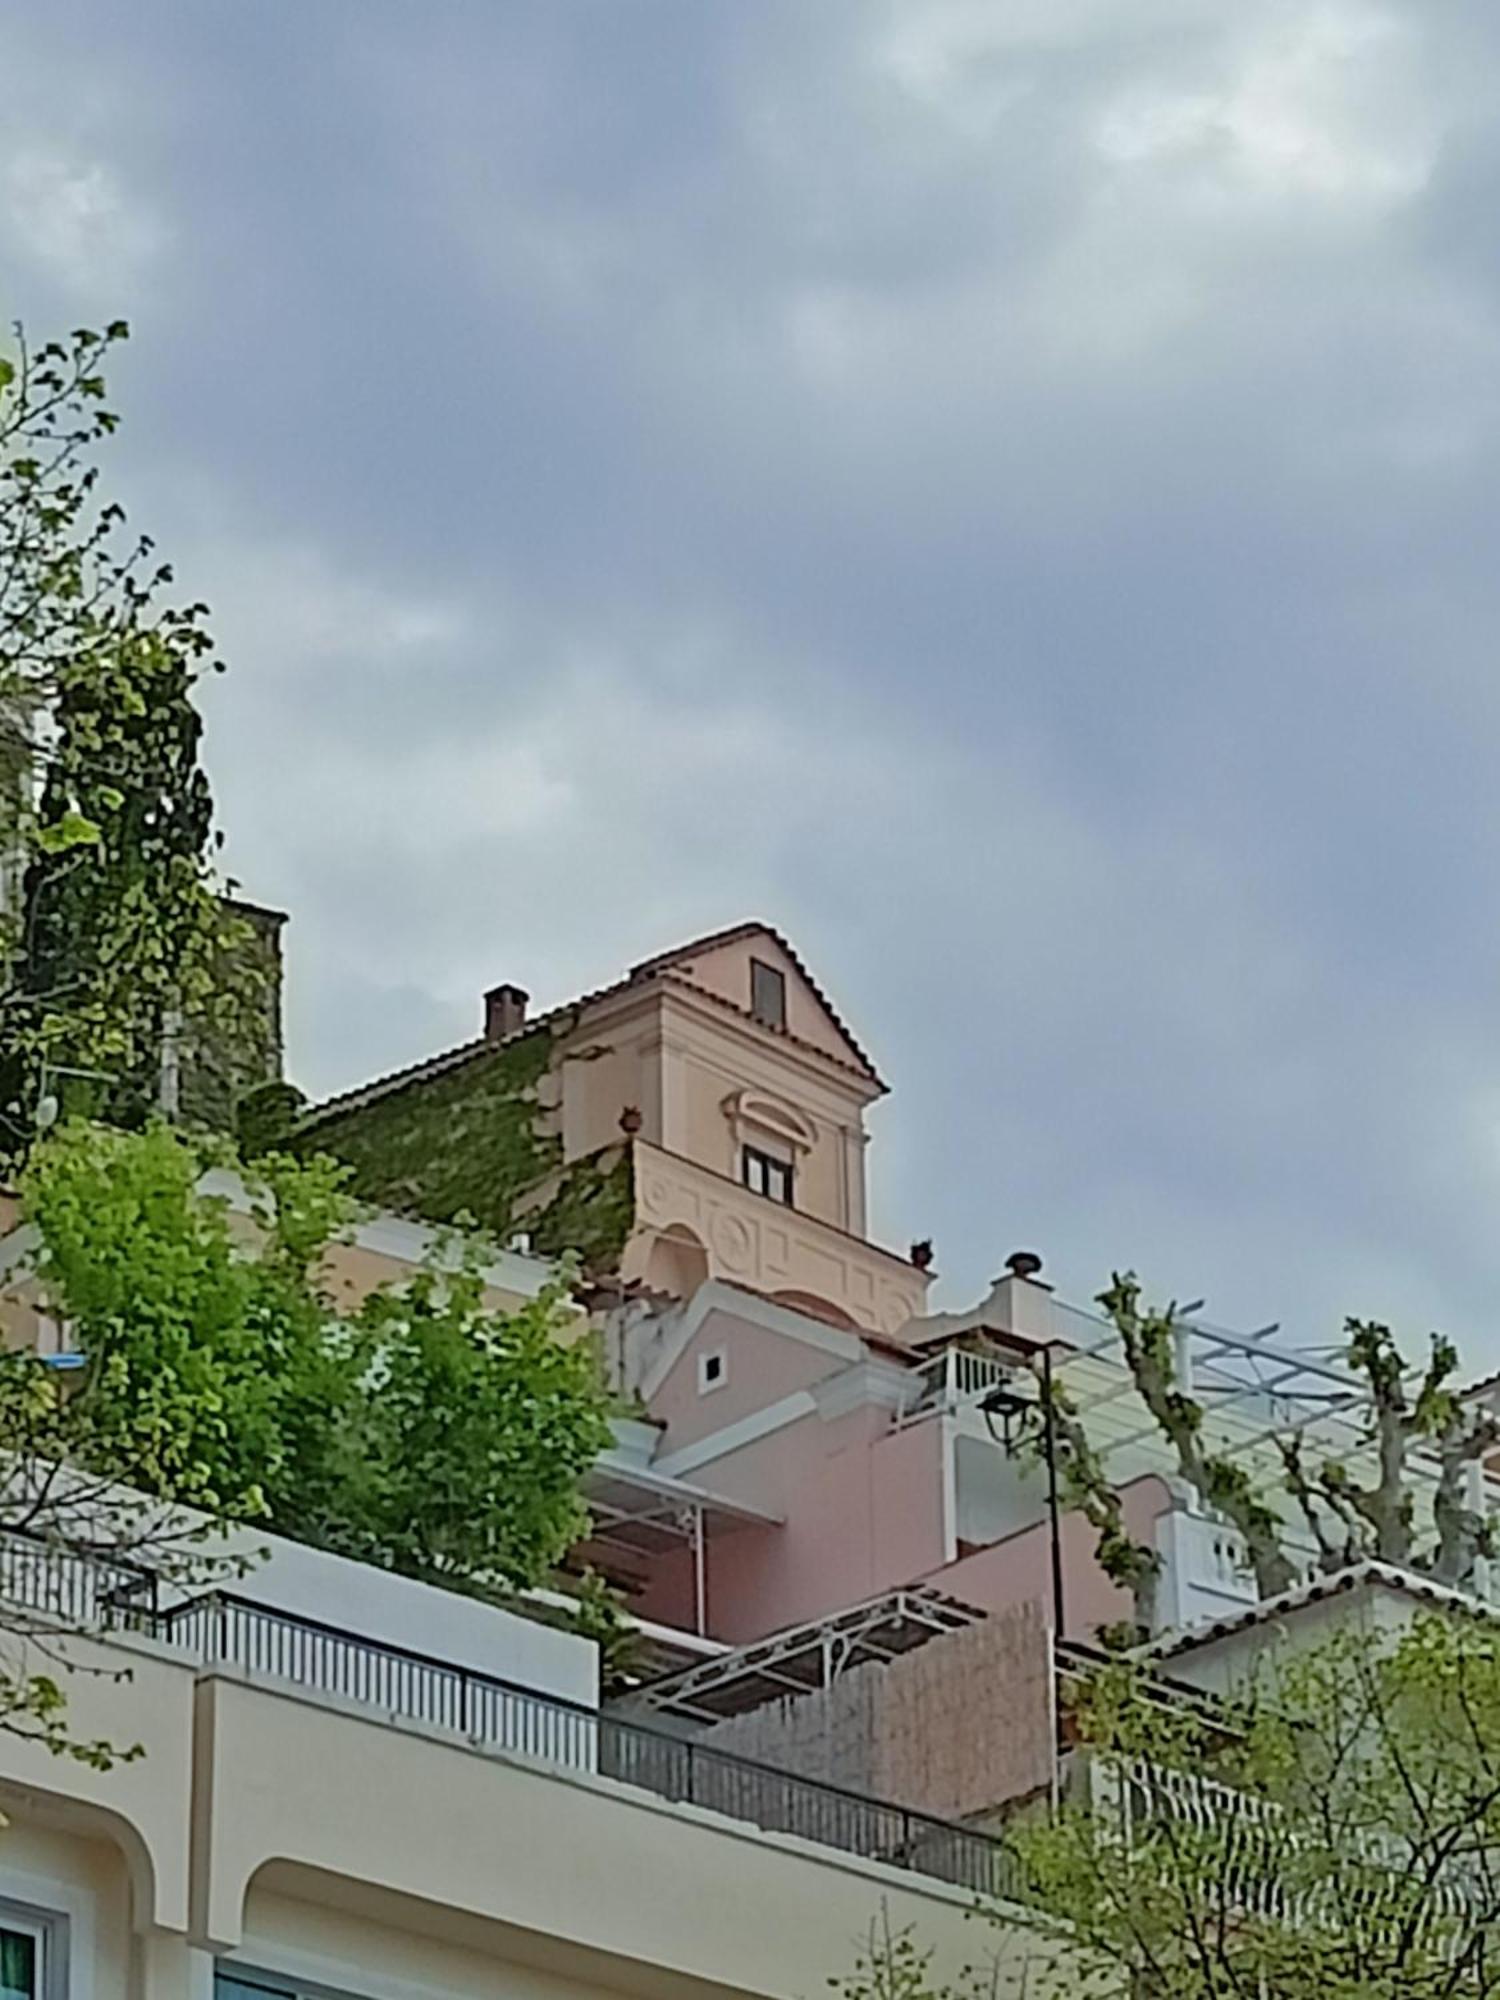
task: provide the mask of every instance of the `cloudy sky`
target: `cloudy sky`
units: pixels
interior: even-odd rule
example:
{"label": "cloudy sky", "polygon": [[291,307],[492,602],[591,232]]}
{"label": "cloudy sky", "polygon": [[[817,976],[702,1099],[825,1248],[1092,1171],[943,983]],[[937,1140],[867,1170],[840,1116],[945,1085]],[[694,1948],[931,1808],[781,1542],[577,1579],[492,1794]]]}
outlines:
{"label": "cloudy sky", "polygon": [[1023,1243],[1078,1297],[1123,1262],[1223,1319],[1327,1337],[1347,1310],[1452,1330],[1476,1362],[1500,1363],[1500,560],[1500,14],[1417,0],[453,0],[1,2],[0,303],[38,330],[128,315],[111,482],[213,610],[229,673],[209,698],[209,755],[233,868],[249,894],[291,909],[289,1020],[294,1074],[321,1093],[473,1033],[481,987],[511,977],[551,1002],[699,929],[762,915],[790,932],[887,1070],[873,1159],[878,1228],[897,1244],[931,1233],[955,1304]]}

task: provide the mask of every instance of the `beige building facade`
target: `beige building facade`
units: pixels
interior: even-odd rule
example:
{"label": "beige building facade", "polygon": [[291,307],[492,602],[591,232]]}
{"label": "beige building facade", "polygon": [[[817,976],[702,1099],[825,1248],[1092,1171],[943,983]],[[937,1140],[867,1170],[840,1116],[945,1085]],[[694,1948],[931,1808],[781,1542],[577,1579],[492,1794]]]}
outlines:
{"label": "beige building facade", "polygon": [[[491,1661],[527,1677],[480,1673],[258,1605],[246,1611],[200,1600],[156,1629],[61,1640],[74,1730],[144,1752],[103,1772],[0,1733],[0,1963],[6,2000],[555,2000],[622,1994],[689,2000],[744,1994],[800,2000],[846,1969],[874,1920],[914,1926],[950,1971],[990,1944],[967,1923],[978,1844],[959,1829],[904,1830],[906,1846],[883,1857],[842,1796],[807,1788],[747,1818],[746,1774],[726,1765],[711,1782],[663,1776],[683,1746],[619,1729],[575,1693],[592,1675],[561,1658],[588,1642],[551,1632],[539,1654],[533,1626],[496,1612]],[[1021,1944],[996,1932],[997,1947],[1020,1966]],[[525,1631],[512,1657],[506,1627]]]}
{"label": "beige building facade", "polygon": [[[929,1282],[926,1257],[889,1251],[868,1239],[866,1114],[886,1089],[873,1064],[788,941],[768,925],[748,922],[643,961],[609,986],[535,1017],[518,985],[496,986],[485,998],[485,1031],[477,1040],[348,1093],[313,1111],[307,1140],[360,1158],[373,1120],[424,1132],[424,1144],[465,1146],[478,1121],[465,1116],[464,1079],[478,1098],[496,1059],[544,1033],[549,1039],[547,1067],[536,1088],[543,1126],[567,1167],[625,1156],[631,1210],[617,1262],[618,1275],[655,1293],[687,1298],[706,1278],[721,1277],[844,1326],[893,1335],[924,1308]],[[395,1191],[383,1184],[376,1197],[401,1207]],[[475,1158],[476,1185],[482,1185],[484,1161]]]}

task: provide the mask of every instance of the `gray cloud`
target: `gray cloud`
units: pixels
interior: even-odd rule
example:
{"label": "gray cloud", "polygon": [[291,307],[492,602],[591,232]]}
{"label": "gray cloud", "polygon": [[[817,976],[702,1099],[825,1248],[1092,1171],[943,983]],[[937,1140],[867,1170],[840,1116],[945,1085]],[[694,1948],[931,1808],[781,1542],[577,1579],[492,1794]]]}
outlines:
{"label": "gray cloud", "polygon": [[36,325],[125,311],[136,321],[117,482],[215,611],[231,673],[209,696],[211,758],[234,866],[252,891],[293,907],[293,1060],[308,1084],[329,1089],[473,1031],[479,987],[506,975],[556,998],[691,930],[759,912],[790,929],[876,1049],[897,1090],[879,1115],[877,1218],[893,1238],[932,1233],[959,1297],[1025,1239],[1079,1295],[1124,1260],[1220,1314],[1324,1335],[1345,1309],[1449,1325],[1479,1363],[1499,1359],[1488,1241],[1500,1183],[1500,843],[1495,522],[1500,289],[1493,235],[1500,24],[1407,1],[864,0],[709,10],[693,4],[202,9],[68,0],[7,30],[18,79],[0,136],[0,254],[15,307]]}

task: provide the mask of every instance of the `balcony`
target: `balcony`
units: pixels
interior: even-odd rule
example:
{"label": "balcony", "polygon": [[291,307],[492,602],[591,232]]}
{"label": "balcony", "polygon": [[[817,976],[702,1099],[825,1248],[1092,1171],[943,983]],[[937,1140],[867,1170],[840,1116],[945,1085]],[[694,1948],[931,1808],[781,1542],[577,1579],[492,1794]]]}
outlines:
{"label": "balcony", "polygon": [[852,1326],[893,1335],[924,1308],[929,1277],[907,1260],[809,1215],[758,1196],[740,1184],[684,1158],[639,1140],[635,1142],[636,1220],[623,1265],[625,1277],[648,1279],[653,1253],[660,1246],[701,1257],[703,1277],[718,1277],[772,1297],[823,1301]]}
{"label": "balcony", "polygon": [[1126,1848],[1164,1837],[1169,1870],[1182,1864],[1187,1879],[1205,1883],[1204,1906],[1298,1930],[1340,1929],[1351,1905],[1358,1905],[1366,1924],[1419,1925],[1440,1953],[1446,1929],[1476,1924],[1480,1907],[1460,1856],[1422,1886],[1420,1909],[1414,1917],[1407,1888],[1411,1858],[1396,1842],[1346,1828],[1336,1850],[1328,1846],[1325,1830],[1311,1819],[1291,1820],[1277,1804],[1196,1771],[1076,1751],[1066,1786]]}
{"label": "balcony", "polygon": [[225,1591],[211,1590],[170,1605],[157,1579],[126,1564],[100,1563],[0,1532],[0,1594],[36,1619],[107,1641],[112,1635],[164,1643],[209,1670],[223,1667],[387,1720],[403,1720],[459,1738],[467,1747],[516,1757],[555,1771],[610,1779],[673,1803],[703,1808],[768,1833],[788,1835],[976,1893],[996,1895],[1014,1891],[1012,1858],[1000,1839],[969,1827],[721,1751],[691,1737],[660,1730],[413,1650],[374,1640]]}
{"label": "balcony", "polygon": [[912,1370],[895,1419],[899,1426],[933,1414],[953,1415],[976,1410],[989,1391],[1013,1382],[1017,1372],[1016,1364],[994,1355],[949,1346]]}

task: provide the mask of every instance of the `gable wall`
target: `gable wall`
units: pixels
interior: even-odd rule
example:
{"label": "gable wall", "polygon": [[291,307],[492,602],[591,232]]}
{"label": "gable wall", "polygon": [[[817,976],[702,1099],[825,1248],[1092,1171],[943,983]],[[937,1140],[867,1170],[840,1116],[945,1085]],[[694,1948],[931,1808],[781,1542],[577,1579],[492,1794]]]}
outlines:
{"label": "gable wall", "polygon": [[781,971],[786,983],[788,1033],[844,1063],[858,1063],[858,1058],[787,953],[767,935],[737,940],[675,963],[672,971],[746,1011],[751,998],[751,962],[754,958]]}
{"label": "gable wall", "polygon": [[797,1153],[796,1208],[849,1233],[863,1236],[865,1216],[863,1107],[869,1091],[855,1078],[829,1072],[755,1028],[717,1020],[688,996],[667,991],[662,1001],[663,1147],[734,1181],[740,1178],[739,1139],[726,1109],[726,1100],[747,1089],[787,1105],[814,1128],[811,1150]]}
{"label": "gable wall", "polygon": [[[660,1451],[665,1456],[811,1386],[850,1365],[846,1359],[723,1312],[710,1312],[650,1398],[650,1415],[668,1424]],[[699,1394],[699,1356],[721,1350],[727,1358],[727,1377],[722,1387]],[[711,1467],[701,1475],[710,1486],[714,1483]]]}

